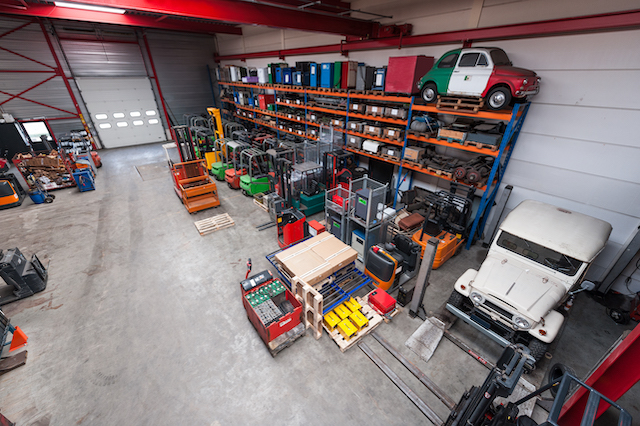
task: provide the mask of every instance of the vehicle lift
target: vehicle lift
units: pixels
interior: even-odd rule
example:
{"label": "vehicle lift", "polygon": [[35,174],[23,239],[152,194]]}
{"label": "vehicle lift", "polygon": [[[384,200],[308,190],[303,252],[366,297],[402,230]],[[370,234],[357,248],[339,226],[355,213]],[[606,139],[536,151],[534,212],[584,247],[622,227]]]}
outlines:
{"label": "vehicle lift", "polygon": [[239,186],[244,195],[248,196],[252,196],[259,193],[264,193],[270,189],[269,174],[269,165],[267,153],[256,148],[249,148],[241,152],[241,168],[246,169],[246,173],[240,176]]}

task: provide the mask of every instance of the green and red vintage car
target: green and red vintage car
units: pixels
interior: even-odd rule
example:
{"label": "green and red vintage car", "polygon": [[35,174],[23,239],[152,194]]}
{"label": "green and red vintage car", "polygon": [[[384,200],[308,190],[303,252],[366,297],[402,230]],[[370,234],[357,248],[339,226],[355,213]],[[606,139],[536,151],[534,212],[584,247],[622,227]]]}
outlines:
{"label": "green and red vintage car", "polygon": [[512,100],[523,101],[530,95],[538,94],[540,79],[535,72],[526,69],[514,67],[505,52],[499,48],[479,48],[463,48],[450,51],[446,53],[438,60],[430,71],[422,77],[418,84],[423,99],[428,103],[436,102],[438,95],[455,95],[485,98],[487,106],[491,109],[498,110],[507,107]]}

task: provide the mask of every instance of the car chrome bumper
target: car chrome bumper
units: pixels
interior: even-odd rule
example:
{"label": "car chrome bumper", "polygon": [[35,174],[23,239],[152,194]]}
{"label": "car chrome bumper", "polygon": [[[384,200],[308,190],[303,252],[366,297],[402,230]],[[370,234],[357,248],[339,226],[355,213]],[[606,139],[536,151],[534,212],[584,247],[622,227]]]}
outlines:
{"label": "car chrome bumper", "polygon": [[512,344],[506,339],[498,334],[491,330],[487,329],[475,321],[468,315],[452,305],[447,302],[446,308],[451,312],[462,320],[490,338],[502,347],[506,347]]}

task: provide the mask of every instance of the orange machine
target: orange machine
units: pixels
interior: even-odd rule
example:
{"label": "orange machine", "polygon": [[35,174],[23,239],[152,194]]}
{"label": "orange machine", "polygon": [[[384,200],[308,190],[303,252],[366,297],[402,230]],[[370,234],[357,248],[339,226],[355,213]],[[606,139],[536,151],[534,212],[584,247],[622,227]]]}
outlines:
{"label": "orange machine", "polygon": [[421,259],[424,254],[425,246],[432,237],[438,238],[439,242],[437,247],[432,269],[436,269],[462,249],[462,245],[465,240],[461,234],[453,234],[444,230],[438,232],[438,228],[429,229],[428,226],[425,231],[419,230],[412,235],[412,240],[421,246]]}
{"label": "orange machine", "polygon": [[217,192],[217,186],[211,178],[208,173],[205,160],[196,160],[181,163],[177,163],[172,166],[172,174],[174,181],[174,189],[187,209],[189,213],[192,213],[206,209],[219,206],[220,202]]}

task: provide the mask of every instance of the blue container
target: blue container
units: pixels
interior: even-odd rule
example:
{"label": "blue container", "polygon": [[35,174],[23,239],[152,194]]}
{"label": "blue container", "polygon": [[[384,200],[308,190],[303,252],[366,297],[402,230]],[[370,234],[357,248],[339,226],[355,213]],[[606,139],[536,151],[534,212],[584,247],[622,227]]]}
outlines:
{"label": "blue container", "polygon": [[297,71],[293,73],[293,84],[295,85],[302,86],[303,84],[302,77],[303,73],[299,71]]}
{"label": "blue container", "polygon": [[283,84],[287,84],[289,85],[293,84],[293,71],[296,69],[294,68],[287,67],[282,69],[283,77]]}
{"label": "blue container", "polygon": [[317,63],[311,63],[310,66],[310,79],[309,86],[314,87],[318,87],[320,80],[320,68]]}
{"label": "blue container", "polygon": [[29,192],[29,195],[34,204],[41,204],[45,202],[45,197],[44,193],[38,190],[34,191]]}
{"label": "blue container", "polygon": [[376,68],[374,74],[374,80],[372,89],[375,90],[379,90],[384,91],[385,87],[385,81],[387,68],[385,67],[381,67],[383,68]]}
{"label": "blue container", "polygon": [[283,68],[279,67],[276,67],[275,70],[275,83],[278,84],[282,84],[283,82]]}
{"label": "blue container", "polygon": [[321,76],[320,82],[321,82],[320,86],[324,88],[333,88],[334,76],[334,63],[321,63],[321,72],[320,76]]}
{"label": "blue container", "polygon": [[92,174],[90,170],[86,169],[87,170],[79,170],[73,173],[73,177],[77,185],[80,192],[87,192],[85,191],[95,190],[94,179]]}

